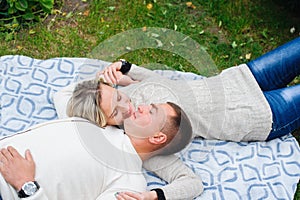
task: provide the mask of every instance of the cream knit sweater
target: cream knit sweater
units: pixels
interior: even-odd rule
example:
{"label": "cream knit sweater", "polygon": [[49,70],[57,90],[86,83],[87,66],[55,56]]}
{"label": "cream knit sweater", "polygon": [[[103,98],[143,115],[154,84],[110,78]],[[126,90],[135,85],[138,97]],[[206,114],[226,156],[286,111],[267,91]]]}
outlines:
{"label": "cream knit sweater", "polygon": [[128,74],[132,79],[141,81],[119,89],[128,95],[136,105],[154,103],[161,103],[171,101],[179,105],[187,114],[191,121],[195,136],[200,136],[207,139],[217,139],[231,141],[264,141],[267,137],[271,130],[272,122],[272,113],[269,105],[251,72],[245,63],[235,67],[228,68],[218,75],[200,80],[187,81],[183,80],[170,80],[161,76],[150,70],[133,65]]}

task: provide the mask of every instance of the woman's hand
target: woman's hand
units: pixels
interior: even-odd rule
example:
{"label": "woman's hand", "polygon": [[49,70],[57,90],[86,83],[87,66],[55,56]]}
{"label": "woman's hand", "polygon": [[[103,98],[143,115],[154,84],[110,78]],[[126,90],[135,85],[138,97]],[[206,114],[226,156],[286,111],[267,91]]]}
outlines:
{"label": "woman's hand", "polygon": [[117,200],[157,200],[157,193],[154,191],[148,191],[146,192],[139,193],[127,192],[121,192],[116,195]]}
{"label": "woman's hand", "polygon": [[122,64],[122,62],[120,61],[116,61],[118,62],[115,62],[106,67],[103,71],[98,72],[97,75],[98,77],[102,75],[106,82],[112,84],[117,85],[119,81],[122,77],[123,75],[120,71]]}
{"label": "woman's hand", "polygon": [[105,82],[109,83],[110,84],[124,86],[130,85],[131,84],[136,82],[129,77],[129,76],[121,74],[123,73],[119,71],[121,69],[121,65],[122,65],[121,61],[119,61],[114,63],[113,63],[104,69],[104,70],[97,73],[97,77],[100,78],[100,77],[104,78]]}
{"label": "woman's hand", "polygon": [[18,191],[20,190],[24,183],[30,181],[34,181],[35,173],[35,164],[31,154],[29,150],[26,150],[25,154],[25,158],[22,157],[15,148],[14,148],[10,146],[9,147],[1,149],[0,154],[0,171],[4,179]]}

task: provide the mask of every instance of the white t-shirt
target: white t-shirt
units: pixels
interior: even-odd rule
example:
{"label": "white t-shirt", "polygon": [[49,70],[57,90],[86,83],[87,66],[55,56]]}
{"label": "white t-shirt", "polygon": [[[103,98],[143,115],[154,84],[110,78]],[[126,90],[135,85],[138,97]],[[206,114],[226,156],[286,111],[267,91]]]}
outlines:
{"label": "white t-shirt", "polygon": [[[16,148],[23,157],[26,149],[30,149],[34,160],[36,164],[36,180],[41,186],[40,190],[34,195],[25,199],[61,199],[65,200],[110,199],[115,199],[114,193],[122,191],[131,191],[140,192],[146,190],[146,182],[141,170],[142,166],[142,162],[140,158],[137,154],[128,137],[124,134],[122,130],[111,127],[103,129],[81,118],[70,118],[62,120],[57,120],[37,125],[25,132],[0,140],[0,147],[6,147],[10,145]],[[0,176],[0,193],[3,199],[18,199],[16,191]]]}

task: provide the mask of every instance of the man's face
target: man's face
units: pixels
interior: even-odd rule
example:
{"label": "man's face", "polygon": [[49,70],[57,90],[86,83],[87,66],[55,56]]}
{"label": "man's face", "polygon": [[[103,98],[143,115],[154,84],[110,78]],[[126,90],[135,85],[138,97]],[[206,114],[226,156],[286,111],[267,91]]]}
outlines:
{"label": "man's face", "polygon": [[132,115],[135,109],[134,108],[128,96],[112,87],[104,84],[102,84],[101,87],[101,101],[100,106],[104,113],[106,117],[108,126],[109,125],[119,125],[123,124],[124,120]]}
{"label": "man's face", "polygon": [[175,115],[175,112],[171,106],[165,103],[163,104],[155,104],[140,106],[138,108],[132,115],[132,116],[124,120],[124,127],[126,134],[132,136],[136,138],[146,138],[152,136],[157,133],[161,131],[165,125],[167,118]]}

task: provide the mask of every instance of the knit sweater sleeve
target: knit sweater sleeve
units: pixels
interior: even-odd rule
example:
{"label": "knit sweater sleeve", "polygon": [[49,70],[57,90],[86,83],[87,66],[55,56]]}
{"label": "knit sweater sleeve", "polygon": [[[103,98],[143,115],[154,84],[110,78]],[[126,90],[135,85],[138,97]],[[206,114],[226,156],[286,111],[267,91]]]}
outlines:
{"label": "knit sweater sleeve", "polygon": [[192,199],[200,195],[203,191],[203,186],[202,181],[200,177],[193,173],[193,171],[184,164],[179,158],[174,155],[168,156],[157,156],[145,161],[143,165],[145,169],[153,172],[163,179],[169,183],[169,184],[160,188],[163,190],[166,199]]}
{"label": "knit sweater sleeve", "polygon": [[163,77],[162,76],[158,74],[153,71],[143,67],[140,67],[136,65],[132,64],[130,71],[127,74],[128,76],[132,78],[132,79],[137,81],[141,81],[150,77],[158,77],[165,78]]}

